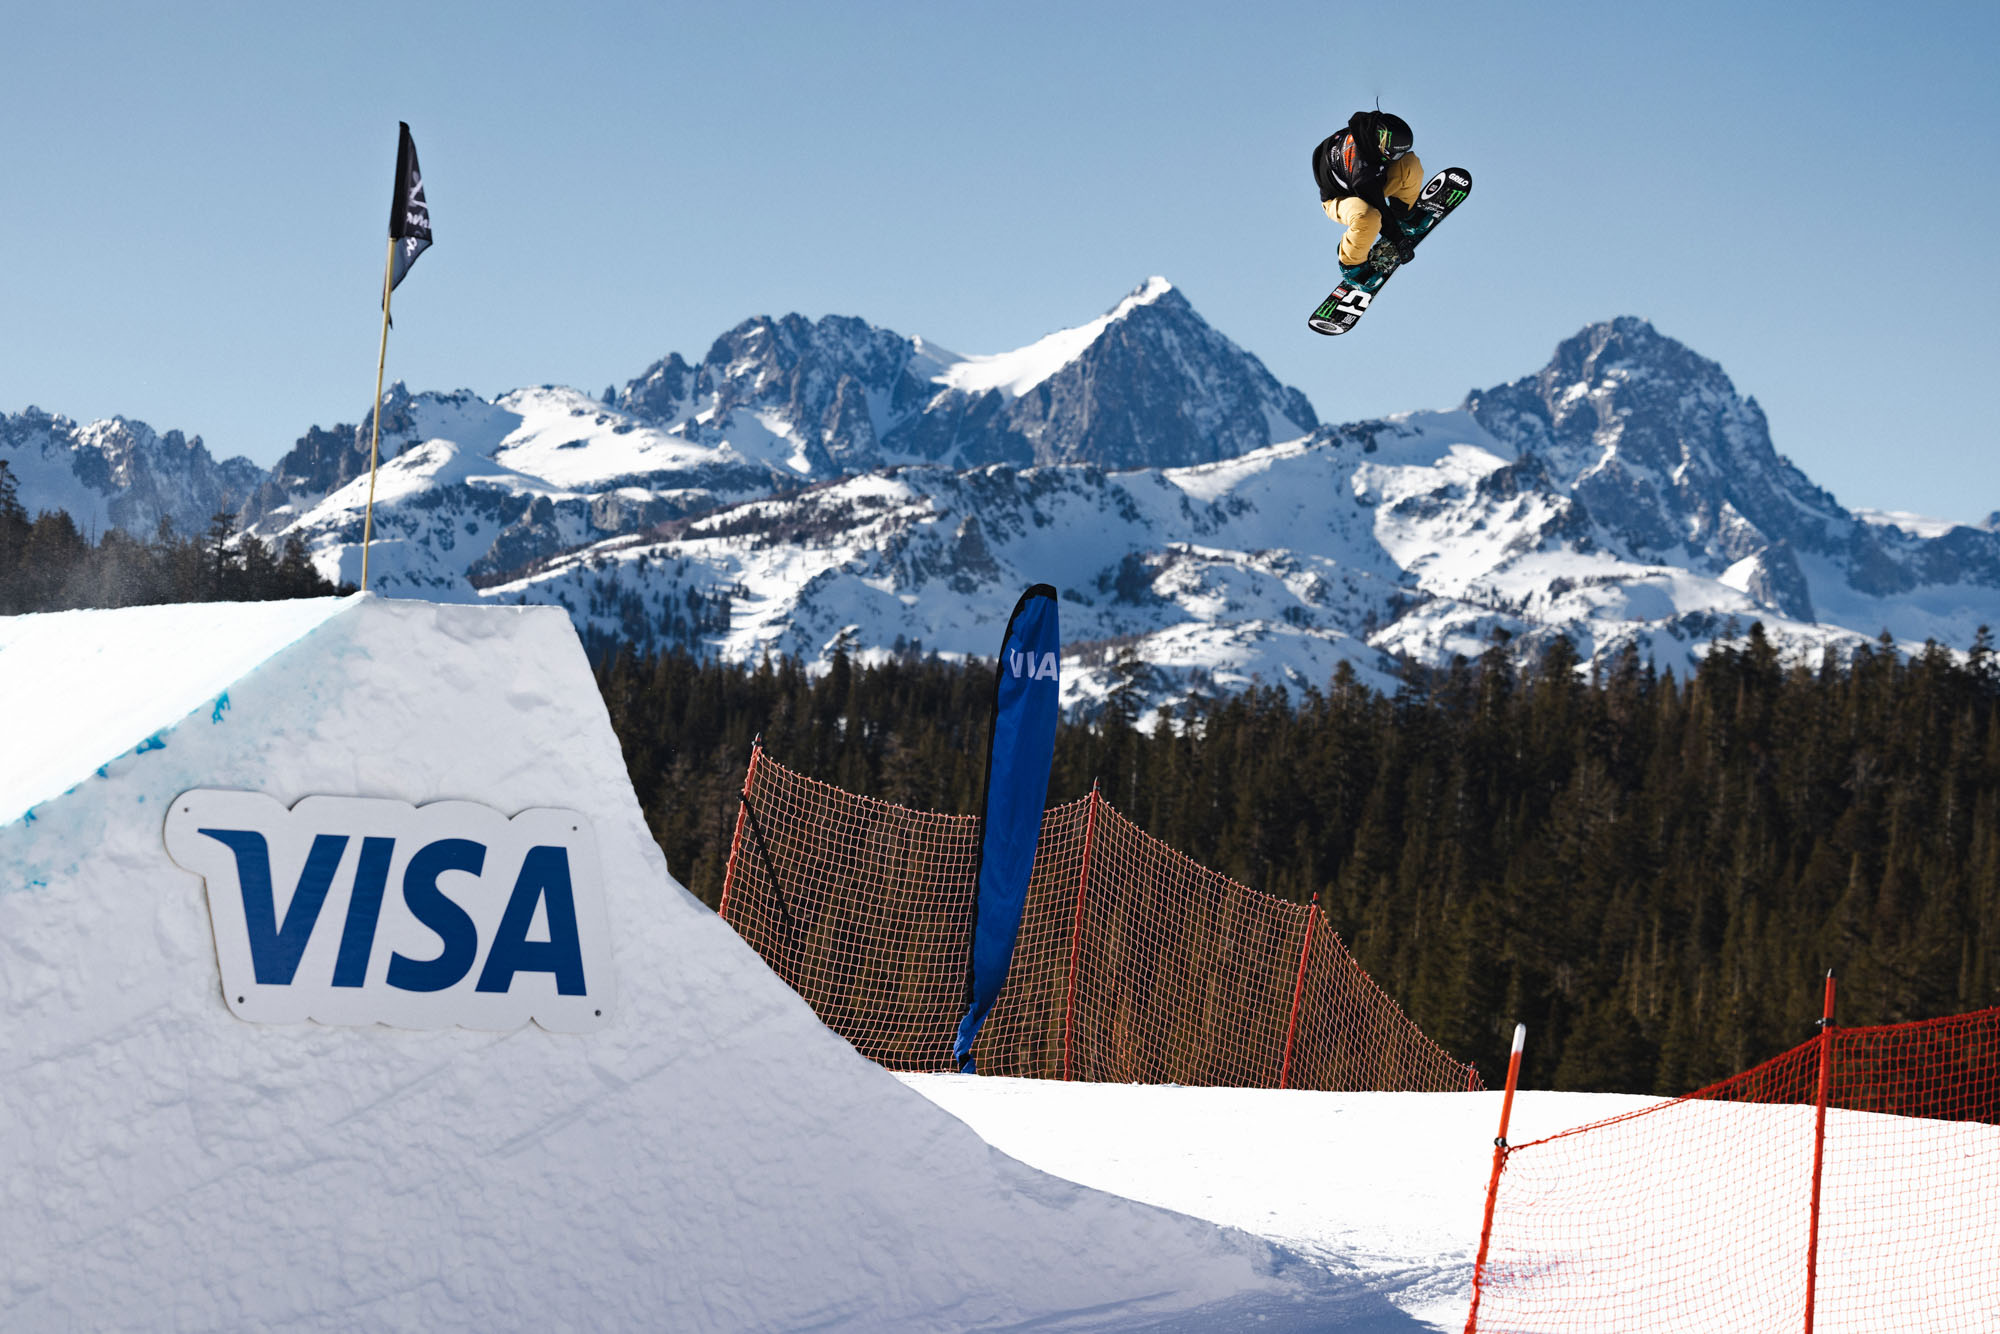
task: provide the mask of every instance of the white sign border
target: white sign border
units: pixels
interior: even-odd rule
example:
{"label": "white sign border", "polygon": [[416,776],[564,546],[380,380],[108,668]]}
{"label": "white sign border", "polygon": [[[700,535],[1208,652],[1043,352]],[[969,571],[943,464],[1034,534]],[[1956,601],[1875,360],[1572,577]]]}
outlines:
{"label": "white sign border", "polygon": [[[593,825],[579,810],[543,807],[525,809],[511,816],[479,802],[446,800],[417,805],[389,798],[310,795],[289,806],[263,792],[197,787],[175,797],[163,825],[164,848],[175,864],[204,878],[224,1002],[239,1019],[260,1024],[382,1025],[413,1030],[460,1028],[509,1033],[531,1022],[550,1032],[579,1033],[605,1028],[614,1018],[615,976],[600,860]],[[551,973],[517,972],[506,993],[475,991],[500,914],[529,847],[561,846],[567,856],[586,991],[580,995],[559,995]],[[325,832],[350,836],[297,968],[289,984],[257,983],[235,855],[226,845],[199,832],[202,827],[257,830],[267,841],[277,920],[282,923],[314,837]],[[384,978],[398,939],[428,941],[429,952],[410,955],[420,963],[438,952],[440,937],[411,915],[403,897],[403,875],[416,852],[441,839],[466,838],[505,855],[487,859],[481,875],[446,870],[436,883],[477,925],[477,950],[471,965],[455,984],[432,993],[389,988]],[[334,989],[330,981],[364,838],[392,838],[395,844],[363,986]],[[462,899],[469,884],[476,884],[485,902],[470,906]]]}

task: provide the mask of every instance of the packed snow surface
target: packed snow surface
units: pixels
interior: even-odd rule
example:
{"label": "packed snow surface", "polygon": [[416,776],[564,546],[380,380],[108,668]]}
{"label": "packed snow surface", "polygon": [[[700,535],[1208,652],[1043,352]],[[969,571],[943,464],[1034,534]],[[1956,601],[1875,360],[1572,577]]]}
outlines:
{"label": "packed snow surface", "polygon": [[[1052,1177],[1006,1156],[834,1037],[734,933],[671,878],[631,790],[619,748],[569,619],[556,609],[450,606],[364,596],[327,604],[66,613],[0,624],[13,679],[45,683],[38,695],[7,698],[10,724],[74,730],[82,781],[36,761],[46,780],[8,790],[37,803],[0,830],[0,1328],[897,1330],[1302,1329],[1400,1317],[1350,1271],[1313,1263],[1260,1238]],[[167,859],[161,830],[171,799],[196,787],[260,791],[289,806],[312,794],[583,810],[595,827],[618,991],[612,1023],[588,1034],[245,1023],[225,1006],[203,882]],[[273,871],[283,921],[297,870]]]}
{"label": "packed snow surface", "polygon": [[[1499,1096],[1210,1089],[886,1074],[831,1034],[731,930],[672,880],[632,795],[622,757],[568,618],[555,609],[446,606],[365,596],[309,603],[174,607],[0,619],[0,697],[10,705],[0,887],[0,1328],[916,1330],[1456,1330],[1462,1326]],[[585,1034],[244,1023],[224,1005],[203,882],[167,859],[161,825],[172,798],[195,787],[261,791],[289,805],[315,794],[584,810],[597,832],[619,999],[610,1026]],[[1994,1151],[1992,1127],[1973,1125],[1891,1143],[1882,1175],[1934,1209],[1980,1216],[1966,1161]],[[1894,1241],[1905,1205],[1870,1199],[1824,1234],[1828,1293],[1860,1272],[1920,1284],[1932,1259]],[[1526,1091],[1514,1105],[1515,1144],[1655,1100]],[[1701,1164],[1679,1164],[1644,1223],[1666,1236],[1696,1215],[1673,1202],[1714,1193]],[[1937,1294],[1930,1329],[1990,1329],[1971,1286]],[[1774,1109],[1691,1103],[1695,1115],[1748,1122]],[[1757,1268],[1744,1263],[1708,1290],[1727,1295]],[[1986,1255],[2000,1248],[1994,1233],[1953,1240]],[[1784,1241],[1746,1235],[1744,1257]]]}
{"label": "packed snow surface", "polygon": [[205,701],[226,710],[231,683],[336,612],[344,605],[336,598],[255,604],[214,603],[134,608],[116,612],[48,614],[0,618],[0,701],[5,701],[5,763],[0,766],[0,826],[17,819],[37,803],[69,790],[102,764],[183,719]]}
{"label": "packed snow surface", "polygon": [[[1329,1328],[1463,1330],[1502,1094],[1324,1093],[923,1075],[897,1076],[1011,1155],[1061,1177],[1255,1233],[1350,1274],[1391,1303],[1401,1320]],[[1813,1108],[1698,1101],[1671,1103],[1660,1115],[1700,1122],[1700,1141],[1741,1151],[1660,1161],[1657,1141],[1608,1129],[1588,1133],[1600,1170],[1623,1173],[1630,1189],[1578,1190],[1576,1159],[1530,1146],[1508,1171],[1523,1173],[1514,1200],[1555,1191],[1568,1237],[1646,1238],[1637,1250],[1578,1266],[1578,1256],[1543,1256],[1549,1265],[1571,1264],[1578,1303],[1601,1311],[1606,1293],[1658,1290],[1660,1264],[1674,1256],[1705,1275],[1667,1321],[1624,1326],[1625,1330],[1686,1328],[1762,1334],[1774,1305],[1799,1296]],[[1980,1197],[2000,1156],[2000,1128],[1832,1110],[1828,1115],[1829,1208],[1821,1223],[1818,1328],[1825,1334],[1881,1334],[1886,1311],[1921,1309],[1921,1329],[1967,1334],[1994,1329],[1989,1273],[2000,1250],[2000,1216]],[[1515,1145],[1667,1102],[1664,1098],[1526,1090],[1517,1094],[1507,1138]],[[1502,1216],[1496,1232],[1496,1257],[1522,1238]],[[1558,1223],[1546,1209],[1534,1221],[1544,1229]]]}
{"label": "packed snow surface", "polygon": [[[1271,1238],[1300,1253],[1352,1270],[1403,1313],[1404,1323],[1379,1327],[1459,1332],[1464,1324],[1501,1094],[1352,1093],[1087,1083],[942,1075],[900,1075],[904,1083],[962,1118],[997,1148],[1055,1175]],[[1621,1095],[1524,1092],[1517,1097],[1509,1138],[1517,1142],[1658,1101]]]}

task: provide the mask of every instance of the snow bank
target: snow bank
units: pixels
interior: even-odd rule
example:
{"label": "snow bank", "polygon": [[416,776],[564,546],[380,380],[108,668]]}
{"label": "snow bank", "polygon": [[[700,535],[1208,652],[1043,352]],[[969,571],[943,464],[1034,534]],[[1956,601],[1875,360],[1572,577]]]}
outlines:
{"label": "snow bank", "polygon": [[[567,618],[557,609],[443,606],[365,596],[327,604],[70,613],[0,623],[8,688],[9,802],[33,810],[0,817],[0,1255],[0,1328],[818,1329],[1115,1328],[1411,1328],[1364,1287],[1243,1234],[1048,1177],[1005,1156],[831,1035],[728,929],[670,878],[631,792],[618,746]],[[225,1007],[203,882],[168,860],[161,835],[168,802],[193,787],[262,791],[289,806],[312,794],[580,809],[596,828],[619,1000],[608,1026],[586,1034],[248,1024]]]}
{"label": "snow bank", "polygon": [[[1355,1282],[1382,1295],[1405,1323],[1375,1326],[1455,1334],[1464,1327],[1501,1093],[1357,1093],[1107,1084],[915,1074],[897,1078],[960,1117],[997,1148],[1066,1179],[1252,1232],[1351,1274]],[[1660,1101],[1623,1095],[1522,1091],[1515,1106],[1510,1136],[1517,1142]]]}
{"label": "snow bank", "polygon": [[258,604],[201,604],[134,608],[121,611],[0,617],[0,708],[5,709],[6,761],[0,768],[0,826],[19,818],[36,803],[60,795],[88,777],[100,765],[184,718],[205,701],[223,705],[230,684],[341,608],[342,601],[329,598]]}
{"label": "snow bank", "polygon": [[[897,1077],[978,1130],[994,1146],[1054,1175],[1255,1233],[1337,1266],[1382,1295],[1408,1323],[1365,1326],[1457,1333],[1464,1328],[1501,1093],[1326,1093],[1322,1092],[1079,1083],[924,1074]],[[1580,1161],[1537,1145],[1514,1159],[1495,1243],[1511,1262],[1539,1249],[1551,1268],[1536,1278],[1544,1301],[1566,1288],[1586,1321],[1616,1292],[1628,1296],[1619,1330],[1768,1330],[1773,1301],[1800,1300],[1811,1108],[1689,1101],[1667,1113],[1702,1126],[1689,1140],[1737,1146],[1735,1152],[1660,1159],[1658,1141],[1593,1131],[1594,1171],[1630,1174],[1630,1190],[1590,1190]],[[1817,1329],[1876,1334],[1919,1307],[1923,1329],[1968,1334],[1995,1329],[1989,1275],[2000,1248],[2000,1216],[1983,1197],[1999,1147],[1994,1126],[1830,1110],[1828,1172],[1819,1248]],[[1508,1133],[1517,1145],[1668,1101],[1645,1096],[1521,1090]],[[1642,1295],[1693,1269],[1703,1280],[1678,1291],[1666,1316]],[[1590,1256],[1573,1253],[1582,1238],[1604,1239]],[[1510,1329],[1504,1301],[1482,1310]]]}

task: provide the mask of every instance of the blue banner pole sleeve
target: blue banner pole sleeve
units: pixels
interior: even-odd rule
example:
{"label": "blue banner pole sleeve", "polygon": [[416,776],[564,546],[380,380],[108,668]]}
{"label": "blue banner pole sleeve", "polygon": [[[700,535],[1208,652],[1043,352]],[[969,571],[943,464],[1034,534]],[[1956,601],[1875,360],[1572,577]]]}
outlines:
{"label": "blue banner pole sleeve", "polygon": [[1009,621],[996,670],[995,700],[977,878],[966,1012],[954,1040],[954,1063],[961,1071],[973,1072],[972,1047],[1004,984],[1013,955],[1046,802],[1058,713],[1060,641],[1056,589],[1039,583],[1023,594]]}

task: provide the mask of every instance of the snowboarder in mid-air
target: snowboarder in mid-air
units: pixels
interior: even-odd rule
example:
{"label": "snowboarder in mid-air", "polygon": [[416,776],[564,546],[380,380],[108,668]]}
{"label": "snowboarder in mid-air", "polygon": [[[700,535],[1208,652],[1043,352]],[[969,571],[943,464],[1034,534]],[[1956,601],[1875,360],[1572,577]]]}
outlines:
{"label": "snowboarder in mid-air", "polygon": [[1309,327],[1322,334],[1341,334],[1352,328],[1393,271],[1413,258],[1416,244],[1468,195],[1472,179],[1464,168],[1449,168],[1425,183],[1422,164],[1413,151],[1413,130],[1403,118],[1378,110],[1356,112],[1345,127],[1323,140],[1312,152],[1312,166],[1326,216],[1346,227],[1338,251],[1342,282],[1308,319]]}
{"label": "snowboarder in mid-air", "polygon": [[1377,110],[1356,112],[1345,127],[1322,141],[1313,151],[1312,166],[1327,217],[1347,227],[1338,250],[1343,277],[1356,277],[1379,238],[1385,238],[1402,263],[1413,257],[1408,225],[1424,179],[1421,161],[1413,152],[1413,133],[1406,120]]}

